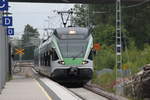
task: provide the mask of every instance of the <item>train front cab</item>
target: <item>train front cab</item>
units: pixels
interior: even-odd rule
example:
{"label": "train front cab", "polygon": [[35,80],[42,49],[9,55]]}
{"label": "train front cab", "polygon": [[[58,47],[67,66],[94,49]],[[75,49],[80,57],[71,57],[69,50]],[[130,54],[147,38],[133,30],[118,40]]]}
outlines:
{"label": "train front cab", "polygon": [[[93,73],[93,66],[92,53],[90,53],[89,57],[86,63],[83,62],[79,65],[66,65],[65,63],[61,62],[58,60],[52,62],[52,66],[56,66],[52,68],[52,71],[51,78],[56,81],[61,82],[72,83],[70,82],[76,83],[80,83],[84,84],[88,82],[88,81],[92,79]],[[72,59],[71,57],[70,59]]]}
{"label": "train front cab", "polygon": [[82,81],[86,82],[90,80],[92,78],[93,70],[93,63],[92,59],[90,59],[89,60],[88,55],[90,56],[90,52],[92,47],[93,40],[92,36],[87,28],[75,27],[71,27],[67,28],[59,28],[54,31],[54,35],[56,36],[57,44],[61,53],[61,55],[63,59],[63,61],[57,60],[59,61],[53,61],[52,64],[53,68],[52,69],[52,78],[56,80],[62,81],[66,81],[70,82],[73,81],[78,82]]}

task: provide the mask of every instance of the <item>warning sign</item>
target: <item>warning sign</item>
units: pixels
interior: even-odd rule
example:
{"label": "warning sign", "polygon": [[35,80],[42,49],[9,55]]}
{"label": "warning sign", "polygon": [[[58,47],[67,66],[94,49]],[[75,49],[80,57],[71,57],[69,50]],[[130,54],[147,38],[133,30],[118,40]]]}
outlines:
{"label": "warning sign", "polygon": [[101,49],[101,47],[99,43],[95,43],[93,47],[93,49],[95,49],[97,51]]}
{"label": "warning sign", "polygon": [[23,55],[24,53],[24,49],[20,48],[21,49],[16,49],[16,54]]}

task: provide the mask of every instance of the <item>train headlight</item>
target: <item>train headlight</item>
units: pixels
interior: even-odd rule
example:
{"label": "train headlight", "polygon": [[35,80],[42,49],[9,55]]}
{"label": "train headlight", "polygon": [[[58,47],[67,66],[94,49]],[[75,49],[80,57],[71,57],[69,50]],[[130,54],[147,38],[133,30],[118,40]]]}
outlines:
{"label": "train headlight", "polygon": [[65,64],[64,61],[58,61],[59,64],[63,64],[64,65]]}
{"label": "train headlight", "polygon": [[70,30],[69,33],[71,35],[76,34],[76,31],[72,30]]}
{"label": "train headlight", "polygon": [[82,64],[87,64],[89,62],[87,61],[83,61]]}

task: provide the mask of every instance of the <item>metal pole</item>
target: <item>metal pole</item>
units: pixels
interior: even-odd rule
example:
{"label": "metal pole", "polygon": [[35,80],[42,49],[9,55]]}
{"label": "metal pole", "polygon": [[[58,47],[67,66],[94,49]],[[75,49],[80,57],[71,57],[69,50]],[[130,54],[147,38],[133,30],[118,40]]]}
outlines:
{"label": "metal pole", "polygon": [[[116,81],[119,80],[120,81],[121,80],[122,81],[123,72],[122,71],[122,37],[121,22],[121,0],[116,0]],[[123,95],[123,84],[119,84],[119,86],[116,86],[116,94],[121,95]],[[119,68],[119,72],[118,70]]]}
{"label": "metal pole", "polygon": [[[23,61],[22,60],[22,54],[19,54],[19,62]],[[22,46],[22,41],[20,40],[19,44],[20,46],[20,50],[22,48],[21,44]]]}
{"label": "metal pole", "polygon": [[[0,92],[1,94],[2,86],[2,60],[1,62],[2,56],[2,51],[0,49]],[[2,32],[1,29],[2,31],[2,26],[0,26],[0,48],[2,48]],[[0,12],[0,19],[2,17],[2,12]],[[0,21],[1,21],[2,20],[0,20]]]}

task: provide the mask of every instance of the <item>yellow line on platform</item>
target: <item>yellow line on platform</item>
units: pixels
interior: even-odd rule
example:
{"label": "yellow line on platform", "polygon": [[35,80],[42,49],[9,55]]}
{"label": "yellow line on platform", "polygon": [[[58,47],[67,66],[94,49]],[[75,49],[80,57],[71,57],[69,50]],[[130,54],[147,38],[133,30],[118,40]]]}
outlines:
{"label": "yellow line on platform", "polygon": [[52,100],[52,99],[44,89],[37,80],[34,79],[37,84],[44,94],[48,99],[48,100]]}

